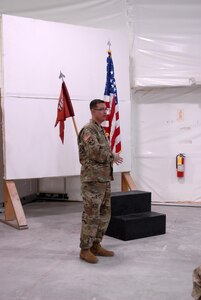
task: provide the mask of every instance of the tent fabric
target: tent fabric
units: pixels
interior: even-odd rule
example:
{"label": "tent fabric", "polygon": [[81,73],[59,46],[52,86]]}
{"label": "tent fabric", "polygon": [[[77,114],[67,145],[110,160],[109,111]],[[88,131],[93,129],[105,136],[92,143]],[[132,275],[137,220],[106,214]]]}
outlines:
{"label": "tent fabric", "polygon": [[108,1],[102,0],[88,0],[84,1],[80,0],[45,0],[41,1],[37,0],[33,1],[19,0],[12,1],[6,0],[2,0],[0,3],[0,11],[2,14],[6,14],[19,16],[40,19],[43,20],[59,22],[78,25],[104,28],[113,29],[121,29],[126,27],[126,2],[121,0],[112,0]]}
{"label": "tent fabric", "polygon": [[132,84],[135,89],[150,87],[173,86],[188,86],[201,84],[201,18],[201,2],[196,0],[190,1],[187,0],[170,2],[155,0],[150,1],[147,0],[143,1],[127,1],[127,14],[130,33],[131,54],[133,66]]}
{"label": "tent fabric", "polygon": [[[200,103],[201,95],[201,87],[168,87],[164,88],[155,88],[137,91],[134,96],[135,100],[133,103],[132,127],[133,137],[132,144],[133,162],[132,173],[139,189],[144,190],[151,191],[153,201],[158,202],[167,202],[171,203],[176,202],[200,202],[201,194],[201,182],[200,178],[201,160],[201,107]],[[182,178],[177,177],[176,164],[176,155],[183,152],[185,156],[184,177]]]}
{"label": "tent fabric", "polygon": [[[200,124],[201,108],[200,104],[201,94],[201,67],[201,3],[197,1],[181,1],[167,2],[158,0],[146,1],[127,1],[127,7],[130,43],[130,68],[132,104],[132,147],[133,159],[132,174],[139,188],[152,191],[152,200],[158,202],[182,203],[201,202],[201,182],[199,172],[201,165],[200,155],[201,149],[201,128]],[[178,178],[176,171],[176,156],[180,153],[186,153],[185,161],[184,178]]]}
{"label": "tent fabric", "polygon": [[[180,202],[187,201],[201,202],[201,181],[199,175],[199,171],[201,167],[200,153],[201,149],[201,126],[200,122],[201,108],[199,101],[201,96],[200,86],[201,78],[201,2],[197,0],[170,1],[152,0],[119,0],[105,1],[101,0],[87,1],[36,0],[32,2],[24,0],[9,1],[3,0],[0,4],[1,13],[52,21],[88,26],[112,29],[123,29],[128,30],[130,46],[130,80],[132,109],[131,113],[132,121],[132,174],[139,188],[152,192],[152,200],[160,202]],[[175,158],[179,152],[184,152],[186,156],[185,178],[180,180],[176,177]]]}

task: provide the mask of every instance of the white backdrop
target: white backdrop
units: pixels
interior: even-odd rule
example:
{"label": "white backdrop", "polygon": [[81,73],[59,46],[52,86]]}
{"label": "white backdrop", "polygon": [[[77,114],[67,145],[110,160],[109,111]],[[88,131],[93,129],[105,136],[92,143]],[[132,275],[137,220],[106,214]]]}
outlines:
{"label": "white backdrop", "polygon": [[59,136],[59,128],[53,128],[56,118],[57,106],[61,83],[58,77],[60,70],[66,75],[66,83],[71,96],[79,130],[90,119],[89,102],[94,98],[103,98],[106,76],[107,43],[109,38],[112,42],[113,56],[118,92],[121,121],[121,128],[124,162],[117,170],[122,171],[129,171],[131,167],[130,140],[130,120],[128,116],[130,111],[128,61],[128,41],[124,32],[87,28],[77,26],[2,15],[2,29],[3,47],[2,51],[3,63],[3,107],[5,178],[10,179],[32,178],[80,175],[80,166],[78,158],[77,138],[73,128],[71,118],[67,119],[65,127],[65,144],[62,145]]}

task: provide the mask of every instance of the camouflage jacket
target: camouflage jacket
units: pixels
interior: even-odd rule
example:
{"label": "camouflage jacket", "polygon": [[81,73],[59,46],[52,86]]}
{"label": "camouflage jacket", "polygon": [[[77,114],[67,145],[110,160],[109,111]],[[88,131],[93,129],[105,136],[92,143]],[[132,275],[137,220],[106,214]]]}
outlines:
{"label": "camouflage jacket", "polygon": [[112,168],[114,157],[113,153],[111,152],[109,142],[105,134],[105,132],[102,126],[98,125],[95,121],[91,120],[88,124],[83,127],[78,136],[79,157],[81,165],[81,182],[88,182],[92,181],[105,182],[113,180],[113,168]]}
{"label": "camouflage jacket", "polygon": [[193,284],[192,297],[197,300],[200,300],[201,298],[201,266],[197,267],[193,272]]}

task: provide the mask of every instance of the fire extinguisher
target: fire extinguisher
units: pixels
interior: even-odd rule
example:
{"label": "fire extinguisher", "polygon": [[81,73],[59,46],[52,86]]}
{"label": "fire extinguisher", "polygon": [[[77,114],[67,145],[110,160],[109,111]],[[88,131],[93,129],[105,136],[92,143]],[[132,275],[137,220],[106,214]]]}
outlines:
{"label": "fire extinguisher", "polygon": [[177,177],[182,178],[180,177],[184,177],[184,171],[185,159],[185,155],[181,153],[177,155],[176,158],[176,165]]}

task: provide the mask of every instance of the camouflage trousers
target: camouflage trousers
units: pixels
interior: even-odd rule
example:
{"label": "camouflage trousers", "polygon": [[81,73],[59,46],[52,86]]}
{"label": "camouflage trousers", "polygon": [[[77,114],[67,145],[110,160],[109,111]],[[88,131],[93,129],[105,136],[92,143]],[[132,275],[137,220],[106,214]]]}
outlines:
{"label": "camouflage trousers", "polygon": [[101,242],[106,231],[110,220],[111,214],[111,182],[83,182],[81,186],[81,193],[83,200],[83,204],[84,206],[82,216],[82,225],[80,239],[80,248],[85,249],[90,249],[94,242]]}

